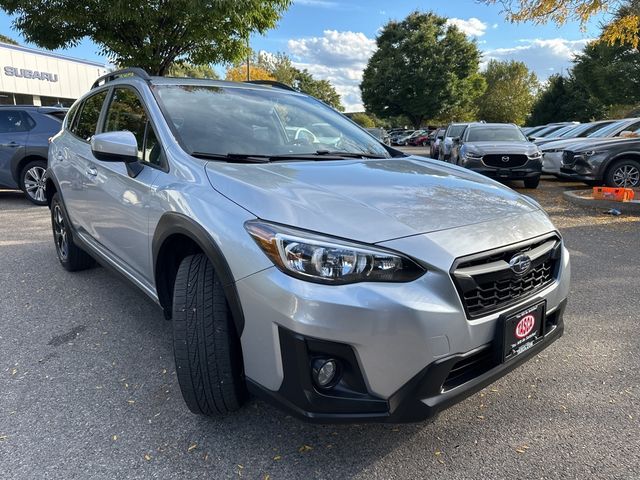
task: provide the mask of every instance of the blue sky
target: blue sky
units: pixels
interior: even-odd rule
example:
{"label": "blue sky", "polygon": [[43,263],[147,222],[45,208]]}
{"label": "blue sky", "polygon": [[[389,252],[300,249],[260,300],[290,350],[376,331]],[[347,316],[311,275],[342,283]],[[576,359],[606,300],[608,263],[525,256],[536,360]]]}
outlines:
{"label": "blue sky", "polygon": [[[374,50],[376,33],[390,19],[400,20],[413,10],[432,11],[450,18],[471,38],[476,39],[486,61],[491,58],[508,60],[513,59],[524,61],[543,81],[551,74],[560,72],[570,67],[572,55],[581,50],[589,39],[596,36],[602,17],[594,18],[583,32],[575,22],[559,28],[555,25],[511,24],[506,22],[499,5],[488,6],[472,0],[455,0],[443,1],[421,0],[391,2],[380,0],[295,0],[293,4],[280,21],[278,26],[263,36],[254,35],[251,40],[252,48],[272,52],[282,51],[288,53],[299,66],[306,68],[318,77],[329,79],[336,87],[349,111],[361,110],[361,105],[358,87],[363,69]],[[107,61],[98,52],[98,48],[89,41],[83,41],[79,46],[58,52],[71,56],[90,60]],[[25,44],[20,35],[11,29],[11,18],[0,12],[0,32]]]}

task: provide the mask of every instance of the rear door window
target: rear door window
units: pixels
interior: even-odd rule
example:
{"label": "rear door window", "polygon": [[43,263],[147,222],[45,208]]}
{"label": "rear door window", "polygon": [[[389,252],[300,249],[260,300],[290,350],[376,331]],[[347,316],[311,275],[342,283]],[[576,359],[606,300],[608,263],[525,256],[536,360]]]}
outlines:
{"label": "rear door window", "polygon": [[19,110],[10,110],[0,109],[0,133],[9,133],[26,132],[32,129],[35,125],[35,123],[28,114]]}
{"label": "rear door window", "polygon": [[103,104],[107,94],[106,89],[86,99],[83,103],[75,121],[71,129],[72,133],[73,133],[85,141],[89,141],[92,136],[96,133],[98,122]]}

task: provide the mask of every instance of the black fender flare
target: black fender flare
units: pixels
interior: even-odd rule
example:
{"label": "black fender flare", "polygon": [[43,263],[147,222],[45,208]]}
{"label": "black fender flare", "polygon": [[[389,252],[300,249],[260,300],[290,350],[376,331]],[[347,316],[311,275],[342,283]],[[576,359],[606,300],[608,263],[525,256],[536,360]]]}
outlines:
{"label": "black fender flare", "polygon": [[158,274],[157,267],[161,249],[166,239],[175,234],[181,234],[193,240],[213,264],[216,274],[222,283],[224,291],[239,338],[244,330],[244,315],[232,272],[221,250],[209,233],[199,224],[185,215],[175,212],[168,212],[163,214],[158,223],[152,241],[153,272],[159,300],[162,307],[166,307],[161,300],[166,297],[169,292],[159,291],[164,288],[162,282],[158,282]]}

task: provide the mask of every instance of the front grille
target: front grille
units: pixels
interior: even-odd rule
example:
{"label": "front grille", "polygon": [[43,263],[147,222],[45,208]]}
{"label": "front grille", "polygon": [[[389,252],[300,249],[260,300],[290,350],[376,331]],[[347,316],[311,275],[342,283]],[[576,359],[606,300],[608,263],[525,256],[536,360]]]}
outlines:
{"label": "front grille", "polygon": [[493,154],[483,156],[483,161],[485,165],[500,168],[509,168],[520,167],[524,165],[528,161],[528,157],[525,155]]}
{"label": "front grille", "polygon": [[570,166],[574,164],[575,160],[575,157],[573,152],[569,151],[563,151],[562,158],[562,165],[566,166]]}
{"label": "front grille", "polygon": [[[561,241],[556,235],[544,236],[544,238],[462,258],[456,261],[452,270],[452,277],[460,296],[468,318],[473,319],[505,308],[529,297],[552,283],[557,277],[561,248]],[[518,254],[525,254],[531,258],[530,269],[524,274],[518,275],[509,267],[509,261]]]}

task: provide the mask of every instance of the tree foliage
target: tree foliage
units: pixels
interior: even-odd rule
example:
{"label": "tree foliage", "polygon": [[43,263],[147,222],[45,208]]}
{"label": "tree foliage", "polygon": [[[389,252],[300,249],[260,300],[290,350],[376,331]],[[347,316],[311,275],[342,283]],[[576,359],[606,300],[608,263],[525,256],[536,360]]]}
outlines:
{"label": "tree foliage", "polygon": [[367,64],[361,85],[362,97],[367,110],[383,117],[405,115],[417,129],[425,119],[438,118],[453,109],[473,104],[472,98],[481,88],[482,81],[478,74],[480,54],[475,42],[469,40],[457,27],[447,24],[447,19],[431,13],[413,12],[402,21],[391,21],[385,25],[377,39],[377,49]]}
{"label": "tree foliage", "polygon": [[178,77],[202,78],[213,79],[217,79],[219,78],[216,72],[208,65],[195,65],[182,62],[171,64],[167,76]]}
{"label": "tree foliage", "polygon": [[[226,80],[235,81],[247,81],[247,66],[245,62],[229,68],[226,73]],[[275,77],[270,72],[259,66],[249,64],[249,80],[275,80]]]}
{"label": "tree foliage", "polygon": [[355,122],[361,126],[365,128],[374,128],[376,125],[375,121],[370,116],[363,112],[358,112],[350,115],[350,118]]}
{"label": "tree foliage", "polygon": [[19,45],[19,43],[13,39],[9,37],[2,34],[0,34],[0,42],[13,45]]}
{"label": "tree foliage", "polygon": [[307,69],[300,69],[294,66],[291,60],[286,54],[279,52],[275,54],[265,52],[261,52],[253,56],[253,64],[260,68],[269,74],[272,79],[290,86],[300,91],[315,97],[334,108],[340,111],[345,110],[342,105],[340,96],[337,92],[332,84],[327,80],[316,79]]}
{"label": "tree foliage", "polygon": [[135,0],[123,1],[87,0],[80,2],[73,0],[0,0],[0,7],[11,15],[15,15],[14,26],[22,33],[26,40],[44,48],[53,49],[75,46],[84,38],[91,38],[99,47],[101,52],[118,65],[143,67],[152,74],[163,75],[167,73],[171,65],[179,60],[198,65],[231,62],[246,54],[246,40],[251,32],[263,33],[275,26],[281,15],[290,4],[292,0]]}
{"label": "tree foliage", "polygon": [[[608,44],[602,41],[596,41],[587,45],[582,53],[576,56],[573,67],[567,77],[552,76],[547,87],[534,106],[530,123],[545,123],[549,121],[577,120],[582,121],[605,117],[614,118],[624,116],[624,112],[632,112],[640,103],[640,51],[627,43]],[[621,15],[628,11],[640,12],[640,1],[628,3]],[[606,32],[609,25],[603,25],[603,32]]]}
{"label": "tree foliage", "polygon": [[527,122],[530,125],[541,125],[558,121],[575,121],[586,122],[601,118],[605,111],[604,106],[595,99],[589,97],[583,86],[573,76],[565,77],[557,74],[550,77],[547,86],[537,99]]}
{"label": "tree foliage", "polygon": [[524,63],[516,61],[502,62],[491,59],[484,74],[487,87],[484,93],[478,100],[478,114],[480,118],[488,122],[501,122],[523,124],[531,110],[539,85],[536,75],[528,69]]}
{"label": "tree foliage", "polygon": [[611,11],[617,11],[616,16],[603,32],[602,40],[609,44],[621,43],[628,44],[636,48],[640,45],[640,13],[632,8],[626,8],[630,5],[637,4],[637,0],[515,0],[481,0],[485,3],[490,4],[500,3],[503,7],[509,20],[514,22],[531,21],[538,24],[553,22],[560,26],[569,21],[578,21],[583,28],[594,15]]}

